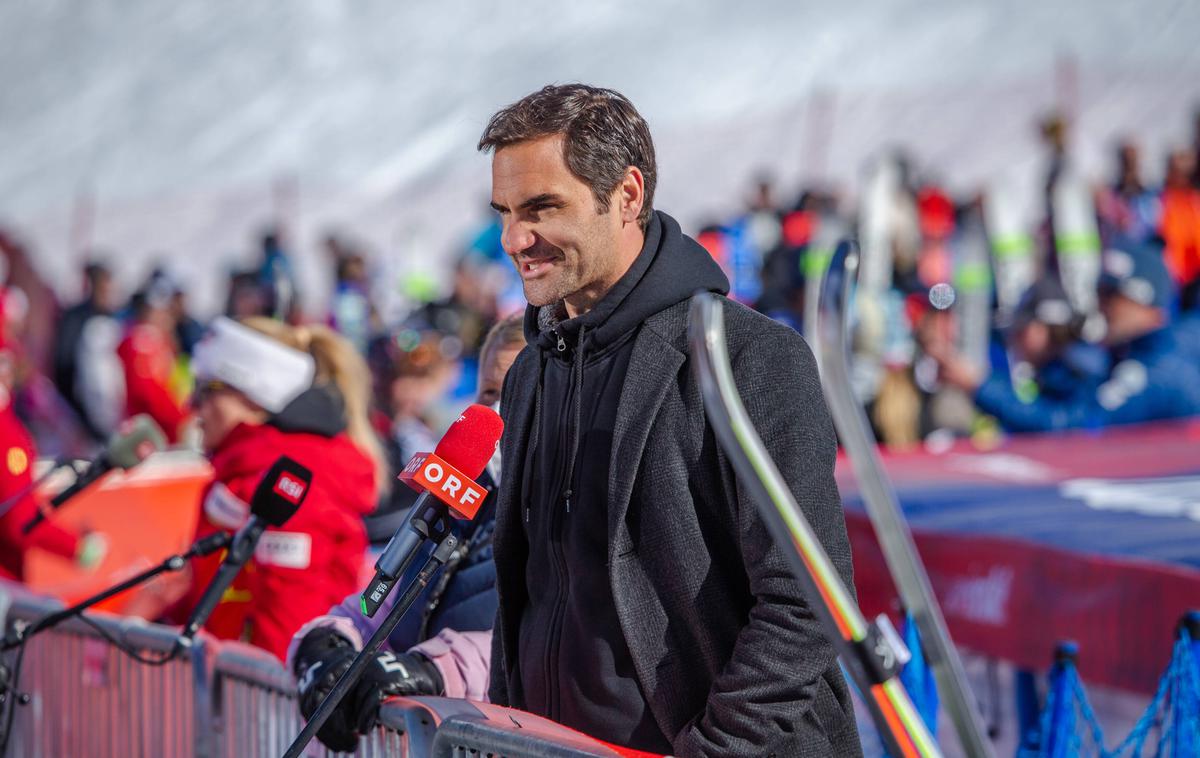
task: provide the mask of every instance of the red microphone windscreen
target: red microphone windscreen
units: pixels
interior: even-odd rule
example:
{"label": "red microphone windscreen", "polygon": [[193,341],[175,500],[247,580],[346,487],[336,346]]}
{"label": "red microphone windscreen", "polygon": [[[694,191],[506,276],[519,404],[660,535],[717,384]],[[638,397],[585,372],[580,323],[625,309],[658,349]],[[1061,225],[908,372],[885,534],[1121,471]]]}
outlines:
{"label": "red microphone windscreen", "polygon": [[477,479],[494,453],[503,431],[503,420],[491,407],[474,404],[467,408],[449,428],[437,446],[435,454],[472,479]]}

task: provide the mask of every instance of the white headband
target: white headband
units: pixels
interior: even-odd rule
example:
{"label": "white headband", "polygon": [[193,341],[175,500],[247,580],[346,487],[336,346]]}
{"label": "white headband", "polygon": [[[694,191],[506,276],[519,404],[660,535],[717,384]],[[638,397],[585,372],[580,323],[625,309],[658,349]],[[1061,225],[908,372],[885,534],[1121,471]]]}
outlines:
{"label": "white headband", "polygon": [[310,354],[287,346],[259,332],[225,317],[219,317],[211,323],[209,332],[195,348],[192,366],[197,381],[218,380],[242,392],[252,401],[270,413],[278,413],[303,392],[311,387],[315,373],[315,362]]}

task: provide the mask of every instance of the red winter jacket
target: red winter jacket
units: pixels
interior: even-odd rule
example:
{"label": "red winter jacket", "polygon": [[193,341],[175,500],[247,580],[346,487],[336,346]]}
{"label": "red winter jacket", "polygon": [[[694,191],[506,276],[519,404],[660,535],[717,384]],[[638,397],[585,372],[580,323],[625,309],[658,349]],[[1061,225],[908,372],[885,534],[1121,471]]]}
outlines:
{"label": "red winter jacket", "polygon": [[189,417],[186,408],[172,393],[169,385],[176,358],[170,339],[158,327],[148,324],[139,324],[132,327],[116,351],[123,365],[126,387],[126,415],[148,414],[161,427],[170,443],[176,443],[182,427]]}
{"label": "red winter jacket", "polygon": [[31,491],[9,505],[9,501],[27,489],[33,481],[33,465],[37,457],[35,445],[30,435],[15,413],[7,390],[0,387],[0,486],[0,509],[9,509],[0,515],[0,578],[24,580],[24,555],[29,548],[36,547],[68,559],[76,556],[80,536],[46,520],[28,535],[22,534],[22,528],[38,511],[38,497]]}
{"label": "red winter jacket", "polygon": [[[239,425],[228,436],[212,456],[215,478],[203,493],[196,539],[219,530],[238,530],[249,516],[249,503],[261,477],[280,455],[287,455],[314,472],[311,487],[302,507],[282,527],[266,529],[253,557],[241,571],[204,627],[217,638],[243,640],[270,651],[282,660],[292,635],[306,622],[322,614],[360,588],[359,577],[368,543],[362,517],[376,506],[377,495],[373,463],[343,432],[332,436],[302,432],[285,432],[271,425],[253,426]],[[182,622],[200,598],[224,556],[219,553],[193,562],[192,585],[175,611],[176,621]]]}

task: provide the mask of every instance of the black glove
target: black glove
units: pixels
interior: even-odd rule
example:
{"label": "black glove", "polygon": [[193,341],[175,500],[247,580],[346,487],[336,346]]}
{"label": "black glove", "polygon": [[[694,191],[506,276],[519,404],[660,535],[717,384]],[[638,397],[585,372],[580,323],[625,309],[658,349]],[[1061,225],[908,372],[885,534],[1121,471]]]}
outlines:
{"label": "black glove", "polygon": [[444,684],[439,670],[429,659],[419,653],[396,654],[388,651],[378,653],[373,661],[367,666],[358,682],[346,698],[354,700],[353,712],[357,715],[356,725],[359,732],[365,734],[376,725],[380,706],[384,699],[394,696],[441,695],[444,691]]}
{"label": "black glove", "polygon": [[[307,719],[313,715],[344,672],[351,666],[356,653],[350,641],[338,633],[326,628],[317,628],[306,635],[300,643],[294,661],[294,672],[298,681],[298,701],[301,713]],[[358,744],[359,735],[354,726],[356,721],[350,690],[317,733],[317,739],[334,752],[350,752],[355,750]]]}
{"label": "black glove", "polygon": [[[419,653],[396,654],[382,651],[366,667],[357,683],[352,687],[317,734],[318,740],[334,751],[351,752],[357,747],[359,735],[369,731],[376,725],[380,704],[389,696],[441,695],[445,688],[439,671],[433,663]],[[351,666],[356,652],[345,637],[329,629],[314,629],[301,641],[294,664],[299,683],[299,704],[302,713],[307,719],[313,714],[344,672]]]}

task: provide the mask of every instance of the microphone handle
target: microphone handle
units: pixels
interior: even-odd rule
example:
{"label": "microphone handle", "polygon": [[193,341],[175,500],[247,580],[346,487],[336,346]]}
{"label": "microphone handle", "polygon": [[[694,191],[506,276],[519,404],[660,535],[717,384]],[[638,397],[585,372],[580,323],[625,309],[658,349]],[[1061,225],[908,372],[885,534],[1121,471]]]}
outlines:
{"label": "microphone handle", "polygon": [[360,611],[369,618],[374,617],[386,600],[401,577],[405,575],[417,557],[423,543],[427,540],[437,541],[450,529],[446,506],[427,491],[423,491],[410,509],[410,519],[393,536],[377,560],[375,566],[376,571],[371,581],[360,596]]}
{"label": "microphone handle", "polygon": [[223,531],[218,531],[196,541],[190,547],[182,556],[185,559],[206,556],[218,550],[228,547],[231,543],[233,539],[233,534]]}
{"label": "microphone handle", "polygon": [[425,539],[411,524],[407,524],[394,534],[376,564],[376,571],[370,583],[360,596],[360,609],[365,616],[374,617],[396,584],[414,562]]}
{"label": "microphone handle", "polygon": [[418,574],[405,589],[401,597],[357,654],[350,666],[340,677],[284,754],[283,758],[298,758],[337,707],[352,686],[360,679],[365,668],[374,660],[379,649],[410,609],[421,592],[429,583],[436,571],[447,562],[458,545],[457,537],[451,531],[440,531],[440,541]]}
{"label": "microphone handle", "polygon": [[215,609],[226,591],[252,553],[267,524],[257,516],[251,516],[249,521],[232,539],[229,551],[217,572],[189,617],[180,634],[179,645],[188,644]]}
{"label": "microphone handle", "polygon": [[64,503],[114,468],[107,455],[102,453],[83,473],[79,474],[72,484],[54,496],[50,501],[50,505],[56,509],[61,507]]}
{"label": "microphone handle", "polygon": [[41,477],[34,479],[28,484],[2,502],[0,502],[0,519],[4,516],[22,500],[52,477],[58,470],[69,465],[68,461],[64,459],[58,459],[53,464]]}

